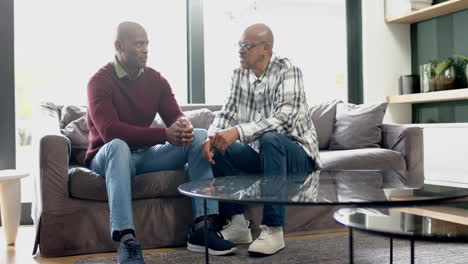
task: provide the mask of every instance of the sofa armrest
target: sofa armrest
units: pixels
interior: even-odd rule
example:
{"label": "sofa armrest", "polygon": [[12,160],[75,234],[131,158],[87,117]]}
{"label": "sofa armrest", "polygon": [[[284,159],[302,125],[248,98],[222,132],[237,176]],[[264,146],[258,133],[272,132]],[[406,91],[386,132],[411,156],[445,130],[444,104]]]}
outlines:
{"label": "sofa armrest", "polygon": [[68,177],[69,161],[71,148],[71,144],[69,139],[60,132],[60,109],[54,105],[50,104],[42,104],[39,110],[39,114],[36,121],[38,122],[34,134],[37,140],[36,145],[38,153],[38,172],[34,177],[34,185],[35,197],[33,213],[36,220],[43,211],[57,210],[65,207],[65,202],[69,199],[68,190]]}
{"label": "sofa armrest", "polygon": [[42,191],[43,207],[44,211],[60,209],[65,207],[65,201],[69,198],[68,187],[68,174],[71,144],[68,138],[62,135],[46,135],[41,138],[39,151],[40,159],[40,174]]}
{"label": "sofa armrest", "polygon": [[421,187],[424,183],[424,170],[423,133],[422,128],[415,125],[407,124],[399,125],[401,124],[382,124],[382,147],[402,153],[406,161],[407,175],[405,184],[409,187]]}

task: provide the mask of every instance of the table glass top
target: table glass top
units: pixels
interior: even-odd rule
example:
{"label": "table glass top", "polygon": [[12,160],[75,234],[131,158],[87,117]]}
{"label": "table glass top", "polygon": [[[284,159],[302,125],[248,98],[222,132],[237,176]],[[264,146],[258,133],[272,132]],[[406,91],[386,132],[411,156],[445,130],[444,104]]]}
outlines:
{"label": "table glass top", "polygon": [[[468,242],[468,225],[454,222],[458,219],[455,217],[445,217],[450,219],[441,219],[444,214],[442,214],[443,210],[454,209],[453,207],[431,207],[399,208],[388,208],[381,207],[377,208],[347,208],[341,209],[334,213],[334,217],[337,221],[349,227],[363,231],[400,238],[445,242]],[[457,208],[457,210],[464,212],[466,209]]]}
{"label": "table glass top", "polygon": [[400,171],[315,171],[307,175],[289,175],[285,177],[265,177],[257,175],[249,175],[231,176],[199,181],[188,182],[179,186],[179,192],[187,196],[201,198],[221,200],[243,203],[271,203],[297,205],[354,205],[358,206],[369,205],[387,205],[430,204],[444,200],[468,197],[468,189],[433,185],[423,185],[418,188],[410,188],[406,185],[407,173]]}

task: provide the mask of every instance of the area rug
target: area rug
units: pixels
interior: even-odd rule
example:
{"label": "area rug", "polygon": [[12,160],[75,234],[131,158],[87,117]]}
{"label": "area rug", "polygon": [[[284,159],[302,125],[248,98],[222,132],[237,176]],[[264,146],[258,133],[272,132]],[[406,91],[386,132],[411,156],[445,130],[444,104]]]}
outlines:
{"label": "area rug", "polygon": [[[292,240],[286,241],[286,248],[274,255],[265,257],[252,257],[247,254],[247,245],[241,246],[235,254],[228,256],[210,256],[210,263],[215,264],[244,264],[289,263],[287,264],[312,263],[335,264],[343,264],[348,263],[348,239],[347,235],[336,235],[324,237],[314,238],[300,240]],[[447,263],[454,264],[468,264],[468,244],[435,243],[429,242],[417,242],[415,244],[415,263],[420,264],[430,264],[434,263],[441,264]],[[354,263],[359,264],[378,264],[389,263],[389,239],[384,237],[376,236],[355,232],[354,241]],[[178,251],[144,254],[144,257],[147,264],[175,264],[188,263],[193,264],[204,263],[205,259],[203,254],[191,252],[186,250],[178,250]],[[410,263],[410,243],[407,241],[394,239],[394,254],[393,263],[402,264]],[[74,264],[106,264],[117,263],[116,257],[104,257],[102,258],[89,258],[76,260]]]}

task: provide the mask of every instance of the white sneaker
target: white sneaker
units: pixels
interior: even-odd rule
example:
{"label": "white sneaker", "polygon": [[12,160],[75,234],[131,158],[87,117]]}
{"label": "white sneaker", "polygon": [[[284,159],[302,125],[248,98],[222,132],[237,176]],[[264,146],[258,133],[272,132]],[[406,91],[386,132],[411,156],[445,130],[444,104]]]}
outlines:
{"label": "white sneaker", "polygon": [[231,220],[228,220],[228,224],[224,226],[220,232],[224,239],[236,244],[244,244],[251,243],[252,241],[251,229],[249,228],[250,222],[244,218],[244,214],[238,214],[231,217]]}
{"label": "white sneaker", "polygon": [[284,248],[285,244],[283,236],[283,231],[281,226],[277,227],[270,227],[263,225],[259,225],[262,231],[259,237],[249,246],[248,251],[249,253],[269,255],[273,254]]}

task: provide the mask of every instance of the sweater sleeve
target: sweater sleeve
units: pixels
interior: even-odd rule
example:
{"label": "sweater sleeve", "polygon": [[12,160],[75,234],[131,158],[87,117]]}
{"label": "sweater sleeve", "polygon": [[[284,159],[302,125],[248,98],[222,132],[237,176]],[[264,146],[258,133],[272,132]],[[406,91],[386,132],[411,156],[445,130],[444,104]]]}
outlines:
{"label": "sweater sleeve", "polygon": [[112,82],[104,77],[102,76],[96,76],[89,81],[87,89],[88,97],[88,118],[90,118],[104,143],[107,143],[114,139],[119,139],[123,140],[131,147],[147,147],[152,145],[165,143],[166,140],[164,128],[150,128],[131,125],[120,121],[118,117],[117,112],[112,102]]}
{"label": "sweater sleeve", "polygon": [[179,118],[184,115],[183,114],[179,106],[171,88],[168,82],[164,77],[160,75],[160,88],[162,91],[162,93],[159,100],[160,100],[159,104],[160,106],[158,111],[160,115],[167,127],[169,127]]}

